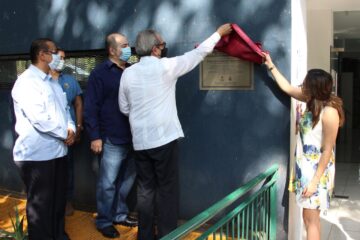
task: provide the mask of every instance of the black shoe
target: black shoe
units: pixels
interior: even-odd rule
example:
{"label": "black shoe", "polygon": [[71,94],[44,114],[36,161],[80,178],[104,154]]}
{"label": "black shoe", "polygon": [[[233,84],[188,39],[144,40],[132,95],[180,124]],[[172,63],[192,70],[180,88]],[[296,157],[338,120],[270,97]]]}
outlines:
{"label": "black shoe", "polygon": [[114,227],[114,226],[110,225],[112,226],[108,226],[100,229],[98,227],[98,231],[102,233],[102,235],[108,238],[116,238],[120,236],[120,234]]}
{"label": "black shoe", "polygon": [[117,222],[113,222],[114,224],[119,225],[125,226],[128,227],[134,227],[138,226],[138,222],[137,220],[133,218],[128,217],[123,221]]}

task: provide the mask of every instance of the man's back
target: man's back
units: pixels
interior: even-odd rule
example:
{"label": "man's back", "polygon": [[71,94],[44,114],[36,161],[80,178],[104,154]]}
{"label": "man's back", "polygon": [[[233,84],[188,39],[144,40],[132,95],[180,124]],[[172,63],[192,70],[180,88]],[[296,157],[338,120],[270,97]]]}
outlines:
{"label": "man's back", "polygon": [[119,100],[121,111],[129,115],[133,137],[134,150],[140,150],[154,148],[168,143],[174,140],[184,136],[177,113],[175,94],[175,88],[178,78],[192,70],[203,60],[206,55],[210,53],[220,37],[218,33],[215,33],[196,48],[180,56],[169,58],[158,58],[154,56],[145,56],[140,59],[140,62],[125,70],[121,80]]}
{"label": "man's back", "polygon": [[128,101],[131,102],[131,114],[129,115],[133,136],[134,149],[145,149],[157,147],[175,139],[184,136],[177,114],[175,95],[176,78],[170,79],[167,76],[161,59],[154,57],[142,57],[140,62],[125,70],[122,80],[128,94]]}

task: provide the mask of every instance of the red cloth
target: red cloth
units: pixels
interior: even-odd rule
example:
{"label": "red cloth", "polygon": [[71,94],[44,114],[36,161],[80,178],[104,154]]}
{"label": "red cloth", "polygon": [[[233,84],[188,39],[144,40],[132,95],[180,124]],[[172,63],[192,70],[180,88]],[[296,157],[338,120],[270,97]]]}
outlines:
{"label": "red cloth", "polygon": [[235,57],[260,64],[262,64],[263,60],[262,52],[264,52],[261,47],[261,43],[254,43],[239,26],[235,24],[231,24],[233,31],[228,35],[222,37],[215,47],[216,49],[229,55]]}

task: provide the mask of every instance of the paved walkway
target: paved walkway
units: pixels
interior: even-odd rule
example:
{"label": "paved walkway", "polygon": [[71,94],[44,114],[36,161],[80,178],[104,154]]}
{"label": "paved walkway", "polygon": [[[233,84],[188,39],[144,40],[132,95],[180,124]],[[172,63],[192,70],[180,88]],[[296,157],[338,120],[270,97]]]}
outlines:
{"label": "paved walkway", "polygon": [[[80,211],[76,210],[72,216],[66,217],[65,226],[67,232],[71,240],[104,240],[109,239],[103,237],[96,229],[94,222],[95,213]],[[9,215],[9,213],[13,219],[14,217],[14,210],[17,205],[20,215],[23,216],[25,215],[25,205],[26,201],[24,199],[20,199],[7,196],[0,195],[0,229],[12,232],[13,231],[11,221]],[[137,240],[137,228],[132,228],[121,226],[116,226],[118,232],[119,230],[121,237],[116,239],[125,240]],[[184,238],[184,240],[195,240],[199,235],[199,233],[192,233]],[[25,218],[24,226],[27,226],[26,220]]]}
{"label": "paved walkway", "polygon": [[356,240],[360,240],[360,178],[359,173],[360,163],[336,163],[335,192],[335,196],[331,203],[331,207],[326,213],[322,213],[321,219],[322,233],[321,240],[348,240],[352,239]]}
{"label": "paved walkway", "polygon": [[[94,223],[94,219],[95,215],[94,213],[79,211],[75,211],[73,216],[66,217],[66,231],[69,235],[72,240],[104,240],[109,239],[103,237],[96,229]],[[14,210],[15,206],[17,206],[22,217],[25,213],[25,200],[21,199],[14,198],[6,196],[0,196],[0,228],[8,231],[12,231],[12,227],[10,218],[9,217],[9,213],[14,218]],[[131,228],[120,226],[115,226],[119,231],[121,235],[118,239],[125,240],[136,240],[137,228]],[[26,227],[26,220],[25,225]]]}
{"label": "paved walkway", "polygon": [[[336,163],[335,197],[331,203],[331,207],[326,213],[322,213],[321,225],[322,227],[322,240],[360,240],[360,188],[359,173],[360,163]],[[72,240],[106,240],[102,236],[96,229],[94,223],[94,213],[79,211],[75,211],[74,215],[66,218],[66,230]],[[9,214],[14,214],[14,207],[17,205],[21,215],[25,215],[25,200],[14,198],[7,196],[0,196],[0,229],[4,229],[10,231],[12,230]],[[121,226],[116,226],[121,234],[120,240],[136,240],[137,228],[129,228]],[[188,240],[196,239],[197,234],[185,238]]]}

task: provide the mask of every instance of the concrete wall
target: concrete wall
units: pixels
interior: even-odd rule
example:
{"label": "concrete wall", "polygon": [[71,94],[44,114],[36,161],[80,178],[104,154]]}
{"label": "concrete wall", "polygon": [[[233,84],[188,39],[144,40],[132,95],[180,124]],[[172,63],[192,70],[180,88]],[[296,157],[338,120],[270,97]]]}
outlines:
{"label": "concrete wall", "polygon": [[[85,50],[102,48],[104,36],[109,32],[120,31],[128,36],[130,43],[133,43],[137,32],[145,28],[154,28],[162,33],[164,40],[168,43],[170,56],[180,54],[192,48],[216,30],[217,26],[225,22],[236,22],[252,39],[263,43],[264,48],[271,52],[273,58],[286,77],[290,78],[291,66],[291,1],[283,0],[222,1],[216,0],[183,0],[95,1],[44,0],[30,1],[15,0],[2,3],[0,14],[0,54],[26,53],[33,38],[46,36],[52,38],[61,46],[67,50]],[[289,157],[290,99],[282,93],[268,76],[264,68],[258,65],[254,66],[254,90],[244,91],[199,91],[199,68],[179,79],[177,86],[177,102],[179,115],[186,137],[180,143],[180,216],[185,220],[200,212],[275,163],[280,165],[280,178],[278,184],[278,239],[286,239],[288,195],[285,187]],[[96,159],[89,151],[89,142],[85,139],[77,152],[76,175],[76,202],[94,205],[94,193],[97,164]],[[1,171],[1,186],[18,191],[21,187],[15,168],[11,166],[11,174],[4,177],[5,171]],[[0,148],[0,160],[1,168],[12,165],[11,150],[7,148]],[[7,99],[0,112],[8,114],[9,108]],[[12,142],[11,135],[1,136]],[[3,128],[7,129],[11,126],[7,121]]]}
{"label": "concrete wall", "polygon": [[308,31],[308,69],[317,68],[323,69],[326,71],[330,71],[330,47],[333,46],[333,18],[332,11],[328,9],[312,10],[309,9],[307,13],[307,19],[308,23],[307,27]]}
{"label": "concrete wall", "polygon": [[307,23],[308,33],[308,69],[315,68],[321,68],[327,71],[330,71],[330,47],[333,46],[333,11],[355,11],[360,10],[360,1],[356,0],[317,0],[315,1],[311,0],[307,0],[307,7],[308,11],[307,13],[308,19]]}

